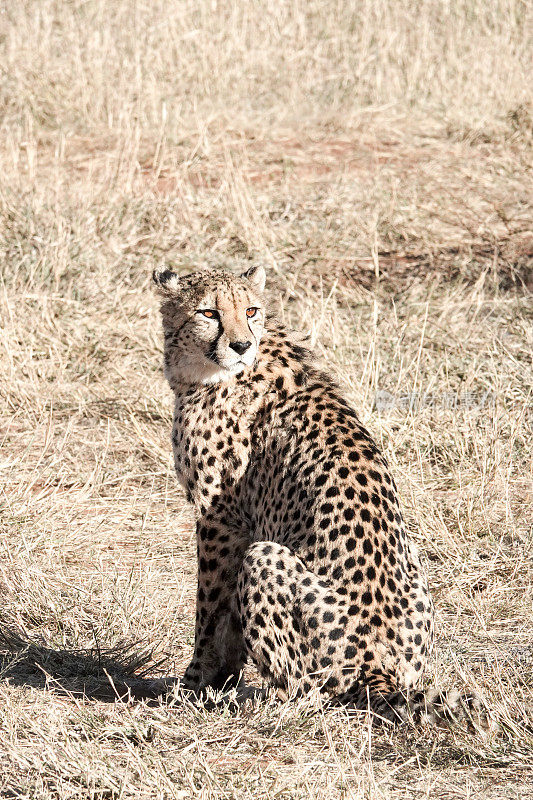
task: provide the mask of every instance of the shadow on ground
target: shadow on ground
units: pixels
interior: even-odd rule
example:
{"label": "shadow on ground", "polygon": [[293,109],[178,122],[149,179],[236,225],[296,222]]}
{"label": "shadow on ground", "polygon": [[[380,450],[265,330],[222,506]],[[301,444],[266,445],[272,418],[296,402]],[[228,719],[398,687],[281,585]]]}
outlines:
{"label": "shadow on ground", "polygon": [[170,702],[177,697],[190,702],[199,702],[204,708],[211,709],[228,702],[239,706],[247,700],[265,694],[262,689],[242,684],[233,691],[197,696],[181,689],[178,695],[173,692],[179,685],[178,677],[170,676],[155,678],[146,676],[159,671],[165,660],[155,661],[152,649],[143,648],[140,642],[120,643],[111,648],[55,649],[31,640],[11,628],[0,625],[0,679],[14,685],[54,691],[60,695],[104,702],[139,700],[155,703]]}
{"label": "shadow on ground", "polygon": [[175,678],[152,679],[145,676],[149,673],[154,673],[162,663],[154,660],[152,651],[142,647],[139,643],[120,643],[112,648],[97,647],[77,650],[51,648],[28,639],[11,628],[0,627],[0,680],[7,681],[14,685],[53,690],[61,694],[108,702],[132,699],[154,700],[169,691],[176,682]]}

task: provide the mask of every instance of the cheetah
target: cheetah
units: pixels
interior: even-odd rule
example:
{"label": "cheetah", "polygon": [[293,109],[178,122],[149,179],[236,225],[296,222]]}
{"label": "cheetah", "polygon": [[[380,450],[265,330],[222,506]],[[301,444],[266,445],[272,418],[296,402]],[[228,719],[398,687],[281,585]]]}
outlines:
{"label": "cheetah", "polygon": [[[265,270],[257,265],[240,276],[223,270],[200,271],[182,277],[168,269],[154,271],[153,279],[160,295],[164,343],[164,372],[175,397],[172,442],[176,475],[196,513],[198,574],[194,653],[181,684],[194,692],[237,684],[249,656],[264,680],[286,697],[314,689],[392,721],[405,718],[406,710],[423,714],[446,701],[416,690],[420,683],[433,641],[433,606],[417,550],[407,535],[394,482],[385,459],[334,381],[318,367],[312,353],[291,333],[266,312]],[[449,696],[448,709],[460,701]]]}

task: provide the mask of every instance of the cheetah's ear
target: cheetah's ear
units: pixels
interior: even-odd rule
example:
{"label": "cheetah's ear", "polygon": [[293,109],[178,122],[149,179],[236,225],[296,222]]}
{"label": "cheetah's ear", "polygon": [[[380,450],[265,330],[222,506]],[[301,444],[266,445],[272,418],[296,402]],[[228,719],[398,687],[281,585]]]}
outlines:
{"label": "cheetah's ear", "polygon": [[260,294],[264,291],[266,279],[266,273],[263,266],[259,265],[249,269],[240,276],[249,281],[254,289]]}
{"label": "cheetah's ear", "polygon": [[162,268],[154,269],[152,276],[153,278],[153,282],[157,288],[158,292],[166,296],[177,293],[180,289],[180,277],[170,269]]}

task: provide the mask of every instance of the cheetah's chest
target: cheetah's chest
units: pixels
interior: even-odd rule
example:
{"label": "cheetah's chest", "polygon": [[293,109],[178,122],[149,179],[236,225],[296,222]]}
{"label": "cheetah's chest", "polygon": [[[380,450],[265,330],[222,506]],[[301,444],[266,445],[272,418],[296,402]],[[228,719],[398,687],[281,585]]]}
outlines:
{"label": "cheetah's chest", "polygon": [[195,504],[204,503],[209,496],[233,485],[242,475],[247,465],[250,440],[246,421],[242,413],[238,413],[234,406],[216,395],[212,395],[183,398],[177,395],[175,404],[172,440],[175,469],[179,481]]}

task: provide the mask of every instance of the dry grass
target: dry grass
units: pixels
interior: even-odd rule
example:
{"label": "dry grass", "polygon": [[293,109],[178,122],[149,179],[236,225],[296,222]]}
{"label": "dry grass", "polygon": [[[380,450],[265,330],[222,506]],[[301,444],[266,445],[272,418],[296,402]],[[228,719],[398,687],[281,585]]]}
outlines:
{"label": "dry grass", "polygon": [[[14,798],[317,798],[524,798],[533,796],[532,477],[532,298],[531,147],[533,131],[530,85],[532,7],[519,0],[324,2],[129,0],[20,0],[0,8],[0,326],[0,531],[1,639],[0,796]],[[171,399],[162,379],[159,322],[147,275],[162,261],[181,269],[217,264],[237,269],[259,258],[270,266],[272,304],[291,325],[310,330],[324,358],[347,385],[352,400],[386,452],[398,479],[410,525],[427,561],[438,615],[438,647],[427,681],[476,688],[502,729],[489,739],[459,730],[376,730],[344,711],[323,709],[317,699],[281,704],[267,697],[208,711],[179,698],[165,705],[142,697],[152,688],[146,677],[180,674],[191,653],[195,567],[191,516],[172,473],[169,438]]]}

